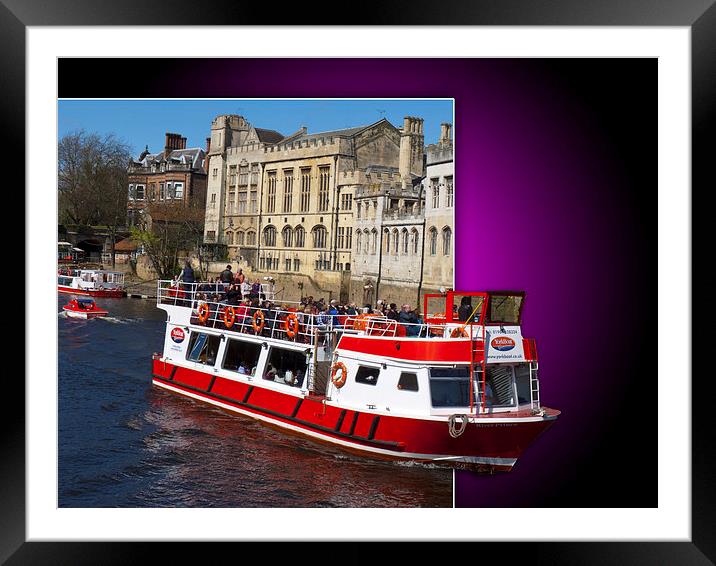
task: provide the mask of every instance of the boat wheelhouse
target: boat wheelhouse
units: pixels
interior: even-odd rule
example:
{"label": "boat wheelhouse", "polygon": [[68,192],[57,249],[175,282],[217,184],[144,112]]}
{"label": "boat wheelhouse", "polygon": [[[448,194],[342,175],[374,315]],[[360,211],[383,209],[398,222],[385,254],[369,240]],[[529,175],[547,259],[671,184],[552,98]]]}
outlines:
{"label": "boat wheelhouse", "polygon": [[118,298],[125,296],[124,285],[124,273],[120,272],[98,269],[80,269],[69,267],[61,267],[58,271],[58,292],[107,298]]}
{"label": "boat wheelhouse", "polygon": [[73,318],[88,319],[106,316],[109,312],[107,310],[99,308],[93,299],[87,298],[79,298],[73,299],[66,305],[62,307],[68,317]]}
{"label": "boat wheelhouse", "polygon": [[511,469],[524,449],[553,423],[560,411],[542,406],[539,395],[538,364],[535,341],[521,336],[521,316],[524,292],[450,293],[424,296],[425,320],[418,324],[403,324],[379,315],[331,316],[309,314],[287,303],[281,308],[254,308],[211,301],[199,285],[186,283],[179,294],[169,281],[158,282],[158,307],[166,311],[168,318],[163,353],[153,355],[153,385],[365,455],[443,463],[493,471]]}

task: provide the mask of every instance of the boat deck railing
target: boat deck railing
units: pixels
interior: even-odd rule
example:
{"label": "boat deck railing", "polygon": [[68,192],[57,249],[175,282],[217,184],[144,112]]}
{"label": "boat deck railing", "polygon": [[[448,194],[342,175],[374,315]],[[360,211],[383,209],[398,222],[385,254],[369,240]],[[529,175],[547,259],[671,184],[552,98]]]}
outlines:
{"label": "boat deck railing", "polygon": [[[267,300],[264,295],[245,297],[238,292],[227,296],[227,286],[221,283],[179,283],[175,281],[159,280],[157,291],[157,304],[183,307],[191,310],[189,323],[224,330],[307,344],[326,343],[329,335],[356,334],[380,337],[407,337],[428,339],[442,337],[450,337],[452,332],[459,324],[410,323],[400,322],[379,314],[333,315],[328,313],[316,314],[305,312],[305,304],[289,301],[281,301],[280,306],[266,305]],[[248,305],[243,302],[248,298],[259,300],[259,305]]]}

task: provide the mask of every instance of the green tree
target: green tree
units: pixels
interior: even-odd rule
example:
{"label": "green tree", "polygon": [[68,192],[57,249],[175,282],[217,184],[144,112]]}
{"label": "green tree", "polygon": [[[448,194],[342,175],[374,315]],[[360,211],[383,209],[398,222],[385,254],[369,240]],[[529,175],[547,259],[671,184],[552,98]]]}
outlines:
{"label": "green tree", "polygon": [[206,267],[202,256],[201,243],[203,235],[204,209],[195,204],[171,203],[149,203],[143,215],[144,221],[130,229],[130,238],[141,246],[148,257],[159,279],[171,279],[180,272],[180,260],[193,254],[197,254],[202,275],[206,277]]}

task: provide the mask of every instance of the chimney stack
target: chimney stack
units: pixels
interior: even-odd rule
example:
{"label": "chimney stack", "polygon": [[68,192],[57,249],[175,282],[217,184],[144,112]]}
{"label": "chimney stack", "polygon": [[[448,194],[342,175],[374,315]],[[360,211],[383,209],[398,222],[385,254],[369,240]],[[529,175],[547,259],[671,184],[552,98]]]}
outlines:
{"label": "chimney stack", "polygon": [[174,150],[183,149],[182,144],[187,140],[179,134],[167,132],[165,135],[165,158]]}
{"label": "chimney stack", "polygon": [[186,145],[187,139],[186,137],[181,137],[181,145],[180,149],[186,149]]}
{"label": "chimney stack", "polygon": [[421,176],[423,168],[424,138],[424,120],[420,118],[409,116],[405,116],[400,141],[399,166],[399,172],[401,176],[403,187],[407,187],[412,180],[412,175]]}
{"label": "chimney stack", "polygon": [[450,145],[452,142],[452,134],[451,132],[452,128],[452,124],[448,123],[441,123],[441,132],[439,142],[440,145]]}
{"label": "chimney stack", "polygon": [[211,137],[207,137],[206,140],[206,154],[208,155],[210,151],[211,147]]}

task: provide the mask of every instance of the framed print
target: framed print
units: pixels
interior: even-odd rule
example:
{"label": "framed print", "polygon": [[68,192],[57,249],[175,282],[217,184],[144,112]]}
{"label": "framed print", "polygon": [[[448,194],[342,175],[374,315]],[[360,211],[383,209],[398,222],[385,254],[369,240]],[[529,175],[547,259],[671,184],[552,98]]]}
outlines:
{"label": "framed print", "polygon": [[[385,28],[215,26],[218,14],[212,6],[201,16],[209,27],[120,28],[136,11],[33,12],[33,5],[2,7],[4,31],[10,50],[27,57],[5,57],[7,139],[25,139],[27,252],[25,435],[19,413],[7,431],[2,557],[12,563],[62,558],[63,562],[124,562],[145,552],[140,541],[496,541],[489,548],[563,562],[708,563],[715,555],[709,525],[713,524],[711,429],[705,419],[710,381],[691,377],[690,184],[704,182],[711,170],[704,140],[712,133],[714,7],[467,16],[472,27],[434,25],[457,22],[450,4],[445,13],[423,22],[425,10],[407,20],[424,27],[392,27],[395,17],[386,12]],[[116,223],[95,203],[83,183],[72,184],[75,159],[90,171],[98,204],[116,192]],[[47,264],[58,265],[58,282],[34,272]],[[8,380],[9,398],[19,398],[21,385]],[[166,253],[166,241],[183,233],[175,251]],[[129,297],[114,299],[104,296],[116,287]],[[565,28],[500,27],[527,23]]]}

